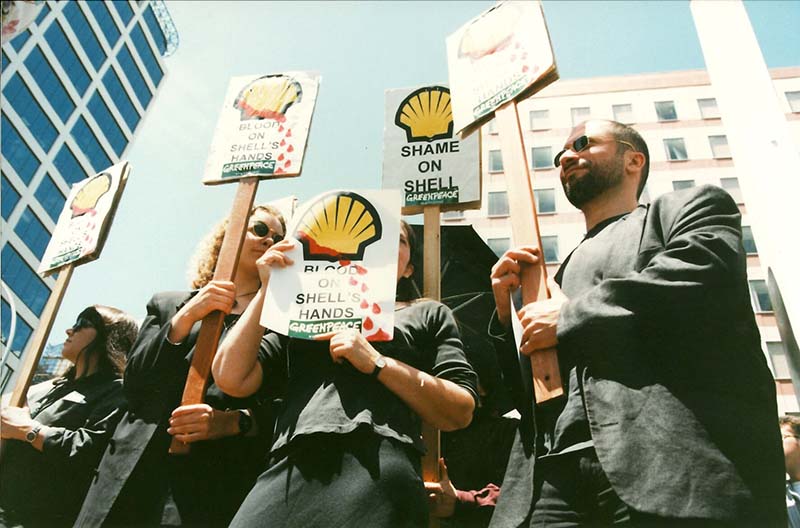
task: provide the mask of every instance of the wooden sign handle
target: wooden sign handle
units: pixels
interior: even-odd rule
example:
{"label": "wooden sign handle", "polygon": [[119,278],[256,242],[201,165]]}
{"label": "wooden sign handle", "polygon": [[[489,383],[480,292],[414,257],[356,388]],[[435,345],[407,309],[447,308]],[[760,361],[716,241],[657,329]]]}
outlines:
{"label": "wooden sign handle", "polygon": [[[258,178],[246,178],[239,181],[236,194],[214,273],[213,280],[234,281],[239,259],[258,185]],[[211,367],[218,345],[224,322],[225,314],[220,311],[214,311],[206,316],[202,321],[180,405],[203,403]],[[188,454],[191,444],[184,443],[173,438],[169,450],[170,454]]]}
{"label": "wooden sign handle", "polygon": [[[498,108],[495,113],[498,131],[500,136],[503,164],[508,193],[508,198],[514,243],[518,245],[532,245],[541,250],[542,246],[526,151],[515,102],[511,101]],[[534,352],[530,357],[533,376],[533,385],[536,402],[541,403],[554,399],[564,394],[560,373],[556,348]],[[522,299],[525,304],[549,298],[547,287],[547,277],[543,251],[540,251],[540,264],[536,266],[523,266],[521,275]]]}
{"label": "wooden sign handle", "polygon": [[[74,269],[74,264],[70,263],[57,271],[58,275],[55,285],[39,319],[39,324],[33,336],[30,349],[20,370],[14,390],[9,401],[9,406],[21,407],[25,406],[28,391],[48,338]],[[12,343],[8,343],[9,348]]]}
{"label": "wooden sign handle", "polygon": [[[439,205],[430,205],[423,208],[424,221],[423,272],[423,296],[439,301],[441,297],[441,270],[440,215],[441,209]],[[439,482],[441,476],[439,470],[439,459],[441,455],[440,431],[424,421],[422,427],[422,435],[426,453],[421,463],[424,482]],[[437,517],[429,516],[429,528],[438,528],[440,523]]]}

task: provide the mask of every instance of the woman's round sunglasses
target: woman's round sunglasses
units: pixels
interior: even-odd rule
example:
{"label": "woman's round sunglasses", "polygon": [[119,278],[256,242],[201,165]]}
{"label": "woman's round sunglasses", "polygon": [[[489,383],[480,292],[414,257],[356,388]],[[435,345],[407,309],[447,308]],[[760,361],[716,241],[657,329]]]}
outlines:
{"label": "woman's round sunglasses", "polygon": [[[569,149],[576,153],[581,152],[589,146],[591,142],[596,142],[596,140],[585,135],[582,135],[575,139]],[[554,158],[554,167],[560,167],[560,160],[562,156],[568,149],[562,149]],[[636,149],[633,144],[622,140],[612,139],[612,140],[625,145],[636,151]]]}
{"label": "woman's round sunglasses", "polygon": [[276,244],[284,239],[284,235],[278,234],[270,230],[269,226],[265,223],[260,221],[256,221],[248,228],[256,237],[263,238],[269,236],[273,243]]}
{"label": "woman's round sunglasses", "polygon": [[90,320],[84,317],[79,317],[74,324],[71,329],[74,333],[78,331],[85,328],[92,328],[97,329],[97,326]]}

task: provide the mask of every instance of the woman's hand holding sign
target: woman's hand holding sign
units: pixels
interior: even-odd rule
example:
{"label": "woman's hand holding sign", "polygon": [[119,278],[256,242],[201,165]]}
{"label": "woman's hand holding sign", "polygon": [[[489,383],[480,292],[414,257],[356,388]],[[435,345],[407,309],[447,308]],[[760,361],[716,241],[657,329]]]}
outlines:
{"label": "woman's hand holding sign", "polygon": [[271,273],[272,268],[276,266],[282,268],[293,265],[295,261],[287,256],[286,252],[294,248],[295,242],[289,239],[285,239],[271,246],[262,256],[257,259],[256,264],[258,268],[262,289],[266,289]]}
{"label": "woman's hand holding sign", "polygon": [[351,329],[342,331],[325,333],[315,336],[315,340],[325,341],[330,339],[330,344],[329,348],[331,357],[334,362],[341,364],[346,360],[361,373],[370,374],[374,371],[376,360],[382,356],[366,339],[358,330]]}

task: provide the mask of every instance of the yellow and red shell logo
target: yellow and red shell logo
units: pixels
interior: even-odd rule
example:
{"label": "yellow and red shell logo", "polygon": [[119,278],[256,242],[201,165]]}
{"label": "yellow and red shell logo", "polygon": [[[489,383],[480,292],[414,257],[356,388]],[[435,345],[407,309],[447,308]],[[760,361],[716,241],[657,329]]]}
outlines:
{"label": "yellow and red shell logo", "polygon": [[308,208],[299,222],[294,235],[302,244],[305,260],[348,261],[363,261],[365,248],[382,237],[382,225],[377,211],[373,205],[362,196],[351,192],[335,192],[324,196]]}
{"label": "yellow and red shell logo", "polygon": [[459,44],[458,57],[468,57],[474,61],[506,49],[513,41],[517,26],[522,16],[522,12],[519,6],[511,2],[498,5],[472,23],[463,34]]}
{"label": "yellow and red shell logo", "polygon": [[282,122],[286,121],[285,113],[293,104],[302,101],[302,85],[291,77],[283,74],[274,74],[261,77],[252,81],[243,88],[237,96],[234,102],[234,108],[240,110],[240,121],[251,120],[270,119]]}
{"label": "yellow and red shell logo", "polygon": [[91,178],[78,192],[70,205],[72,213],[70,218],[74,218],[88,213],[92,215],[96,213],[95,209],[101,197],[107,193],[110,189],[112,180],[110,175],[106,173],[101,173]]}
{"label": "yellow and red shell logo", "polygon": [[395,124],[406,132],[406,138],[408,142],[431,141],[442,139],[453,138],[453,120],[449,89],[442,86],[431,86],[418,89],[407,96],[400,104],[395,116]]}

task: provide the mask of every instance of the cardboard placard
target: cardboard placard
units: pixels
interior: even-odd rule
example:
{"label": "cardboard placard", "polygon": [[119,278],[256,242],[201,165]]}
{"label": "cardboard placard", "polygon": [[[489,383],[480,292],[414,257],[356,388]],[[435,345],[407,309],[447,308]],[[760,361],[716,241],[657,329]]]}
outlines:
{"label": "cardboard placard", "polygon": [[400,216],[400,192],[395,190],[373,191],[350,191],[336,190],[319,195],[299,207],[287,229],[287,233],[295,242],[295,247],[286,254],[295,261],[291,267],[272,269],[261,319],[262,325],[284,335],[308,340],[319,334],[346,329],[357,329],[370,341],[388,341],[393,338]]}
{"label": "cardboard placard", "polygon": [[447,47],[449,78],[452,91],[452,101],[455,129],[463,138],[489,120],[497,108],[509,101],[523,99],[547,86],[558,78],[554,56],[540,2],[536,1],[504,2],[494,6],[477,16],[447,38]]}
{"label": "cardboard placard", "polygon": [[129,170],[127,162],[121,162],[111,167],[73,185],[50,241],[41,260],[38,272],[45,277],[68,264],[78,265],[98,258],[103,247],[118,204],[126,183]]}
{"label": "cardboard placard", "polygon": [[452,109],[450,102],[450,90],[443,84],[415,88],[387,90],[385,100],[384,150],[383,169],[383,187],[401,189],[403,197],[403,214],[415,214],[421,212],[423,206],[440,205],[445,210],[457,210],[480,207],[481,188],[480,143],[478,135],[461,140],[454,136]]}
{"label": "cardboard placard", "polygon": [[286,73],[234,77],[230,81],[219,118],[205,168],[203,183],[208,184],[226,183],[248,177],[265,179],[296,176],[300,174],[320,79],[318,74],[310,72],[284,72]]}

